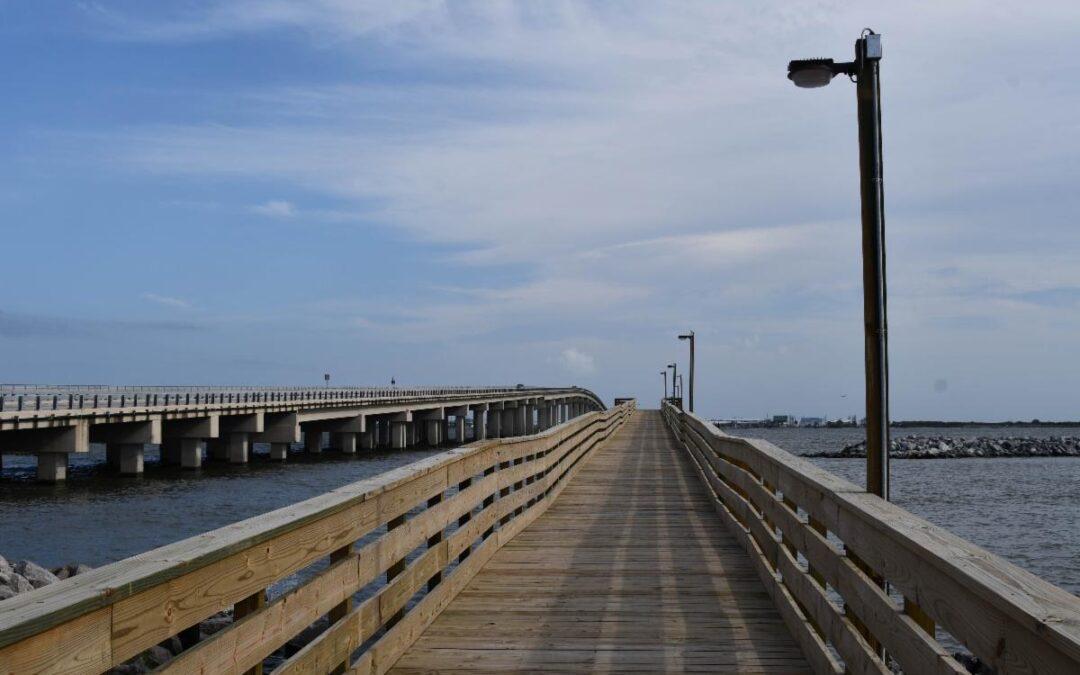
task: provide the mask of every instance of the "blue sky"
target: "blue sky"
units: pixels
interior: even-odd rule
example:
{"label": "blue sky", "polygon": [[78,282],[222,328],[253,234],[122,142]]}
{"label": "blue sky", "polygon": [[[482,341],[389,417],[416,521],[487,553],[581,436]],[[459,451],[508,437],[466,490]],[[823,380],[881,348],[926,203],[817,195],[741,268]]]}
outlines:
{"label": "blue sky", "polygon": [[692,328],[699,334],[698,409],[713,416],[857,414],[862,393],[861,295],[854,90],[845,80],[815,91],[796,90],[783,76],[788,58],[849,55],[861,28],[871,26],[884,35],[883,75],[893,412],[897,418],[1079,418],[1080,236],[1077,226],[1080,135],[1080,7],[1075,2],[1001,3],[672,2],[481,2],[293,0],[0,2],[0,125],[0,221],[4,269],[0,293],[0,382],[305,384],[328,372],[341,384],[531,383],[584,385],[602,394],[658,398],[663,364],[686,355],[674,333]]}

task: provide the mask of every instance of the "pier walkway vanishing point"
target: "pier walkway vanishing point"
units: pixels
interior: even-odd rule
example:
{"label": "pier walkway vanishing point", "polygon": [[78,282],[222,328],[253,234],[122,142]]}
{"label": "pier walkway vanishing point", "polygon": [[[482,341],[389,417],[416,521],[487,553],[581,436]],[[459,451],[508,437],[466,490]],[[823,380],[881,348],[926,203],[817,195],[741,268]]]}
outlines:
{"label": "pier walkway vanishing point", "polygon": [[657,411],[641,411],[607,445],[599,449],[545,514],[503,547],[389,671],[397,675],[438,672],[677,672],[806,673],[811,672],[745,553],[717,518],[705,487]]}
{"label": "pier walkway vanishing point", "polygon": [[[894,673],[967,673],[951,652],[960,644],[999,673],[1080,673],[1080,599],[794,455],[761,441],[727,436],[702,419],[666,404],[662,412],[636,411],[633,401],[585,414],[534,435],[476,442],[312,499],[79,575],[0,603],[0,673],[102,673],[177,635],[187,647],[159,669],[167,673],[259,673],[270,664],[274,673],[585,672]],[[199,640],[199,622],[231,608],[232,623]],[[318,630],[304,648],[282,650],[294,635]]]}

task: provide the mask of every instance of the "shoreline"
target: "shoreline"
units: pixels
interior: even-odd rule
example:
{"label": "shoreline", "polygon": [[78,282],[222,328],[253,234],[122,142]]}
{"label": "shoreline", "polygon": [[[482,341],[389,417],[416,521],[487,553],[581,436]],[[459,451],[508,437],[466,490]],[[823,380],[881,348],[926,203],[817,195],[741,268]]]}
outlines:
{"label": "shoreline", "polygon": [[[987,437],[953,438],[941,436],[923,436],[913,435],[894,439],[890,443],[889,458],[894,459],[957,459],[980,458],[1080,458],[1080,437]],[[849,459],[866,459],[866,440],[844,446],[840,451],[826,451],[801,455],[810,458]]]}

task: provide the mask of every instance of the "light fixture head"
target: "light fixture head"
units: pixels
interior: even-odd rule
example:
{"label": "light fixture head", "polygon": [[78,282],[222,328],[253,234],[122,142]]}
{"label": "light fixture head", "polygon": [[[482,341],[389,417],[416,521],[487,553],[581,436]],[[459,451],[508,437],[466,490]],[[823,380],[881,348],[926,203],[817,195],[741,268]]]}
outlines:
{"label": "light fixture head", "polygon": [[676,336],[681,340],[687,340],[692,338],[694,334],[690,333],[692,334],[683,334]]}
{"label": "light fixture head", "polygon": [[788,78],[797,86],[801,88],[816,88],[823,87],[829,84],[838,71],[833,59],[817,58],[819,59],[807,59],[790,61],[788,67]]}

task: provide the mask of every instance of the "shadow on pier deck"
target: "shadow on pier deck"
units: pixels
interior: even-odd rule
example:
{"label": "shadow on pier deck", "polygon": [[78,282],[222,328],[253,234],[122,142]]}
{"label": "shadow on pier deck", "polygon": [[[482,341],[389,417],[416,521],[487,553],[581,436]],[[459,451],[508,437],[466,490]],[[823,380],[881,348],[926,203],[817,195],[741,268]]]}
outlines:
{"label": "shadow on pier deck", "polygon": [[719,521],[703,484],[657,411],[639,411],[582,469],[547,512],[505,545],[399,660],[391,673],[551,671],[650,672],[811,672],[742,548]]}

